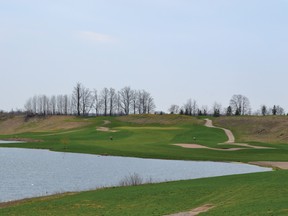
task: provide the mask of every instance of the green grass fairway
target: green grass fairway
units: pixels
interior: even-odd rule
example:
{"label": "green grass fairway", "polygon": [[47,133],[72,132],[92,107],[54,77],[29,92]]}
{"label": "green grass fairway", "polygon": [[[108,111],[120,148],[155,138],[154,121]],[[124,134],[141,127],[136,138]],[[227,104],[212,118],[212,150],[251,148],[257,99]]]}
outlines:
{"label": "green grass fairway", "polygon": [[[0,139],[11,138],[23,138],[39,140],[43,140],[43,142],[31,142],[19,144],[15,144],[3,145],[3,147],[11,147],[32,148],[49,149],[53,151],[78,152],[83,153],[107,155],[134,156],[132,157],[192,160],[233,161],[261,161],[265,160],[274,161],[288,161],[288,145],[284,144],[276,144],[253,142],[253,145],[257,145],[269,147],[273,147],[275,149],[254,149],[248,148],[238,151],[218,151],[206,149],[188,149],[173,145],[179,143],[195,143],[215,148],[232,148],[236,146],[228,145],[217,145],[227,140],[225,133],[220,129],[203,127],[204,121],[193,117],[174,115],[132,115],[121,117],[106,117],[74,118],[62,119],[59,123],[53,118],[54,124],[58,126],[53,129],[53,125],[47,123],[51,119],[33,119],[27,122],[22,122],[15,130],[18,134],[0,135]],[[112,131],[97,131],[96,127],[107,127]],[[70,129],[65,129],[69,124],[73,125],[80,124]],[[196,142],[192,139],[196,136]],[[64,129],[60,125],[65,125]]]}
{"label": "green grass fairway", "polygon": [[130,215],[158,215],[156,216],[186,211],[207,204],[213,204],[215,207],[202,215],[224,216],[255,215],[263,216],[278,215],[288,215],[287,199],[288,189],[288,171],[274,171],[274,172],[218,177],[194,180],[128,187],[120,187],[79,193],[68,195],[59,195],[24,201],[12,206],[0,209],[0,215],[20,215],[24,216],[53,215],[105,215],[109,216]]}

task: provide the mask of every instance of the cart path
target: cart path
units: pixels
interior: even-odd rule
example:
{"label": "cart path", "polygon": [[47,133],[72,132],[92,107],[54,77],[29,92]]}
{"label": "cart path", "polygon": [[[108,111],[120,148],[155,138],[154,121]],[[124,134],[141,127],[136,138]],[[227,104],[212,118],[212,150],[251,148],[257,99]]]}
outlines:
{"label": "cart path", "polygon": [[191,210],[187,212],[184,212],[168,215],[165,216],[195,216],[201,213],[206,212],[215,207],[215,206],[210,204],[206,204],[204,205],[199,207]]}
{"label": "cart path", "polygon": [[212,122],[213,121],[209,119],[205,119],[206,123],[205,121],[205,126],[207,127],[214,128],[218,128],[224,130],[224,131],[228,138],[228,141],[224,142],[227,144],[231,144],[235,143],[235,138],[232,132],[233,131],[231,131],[228,129],[214,126]]}
{"label": "cart path", "polygon": [[196,144],[187,144],[183,143],[173,144],[179,146],[180,146],[184,148],[190,148],[203,149],[207,149],[221,151],[234,151],[252,149],[250,148],[257,149],[274,149],[270,147],[258,146],[256,146],[244,143],[235,143],[235,138],[231,130],[225,128],[219,127],[214,126],[212,120],[208,119],[205,119],[205,126],[211,128],[217,128],[223,130],[228,138],[228,139],[226,142],[222,143],[218,143],[218,145],[228,144],[231,145],[237,146],[237,148],[213,148],[202,145]]}
{"label": "cart path", "polygon": [[[235,143],[235,138],[231,130],[225,128],[219,127],[214,126],[212,120],[208,119],[205,119],[206,123],[205,121],[205,126],[208,127],[212,128],[216,128],[224,130],[225,133],[228,138],[228,140],[224,143],[222,144],[228,144],[240,146],[245,147],[257,149],[274,149],[270,147],[256,146],[244,143]],[[223,143],[218,143],[221,144]]]}

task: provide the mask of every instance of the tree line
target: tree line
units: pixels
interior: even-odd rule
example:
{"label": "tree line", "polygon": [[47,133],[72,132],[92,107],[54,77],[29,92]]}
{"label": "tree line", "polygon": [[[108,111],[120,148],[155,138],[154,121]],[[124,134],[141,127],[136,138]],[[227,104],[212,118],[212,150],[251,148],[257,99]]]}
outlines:
{"label": "tree line", "polygon": [[198,106],[197,102],[196,100],[188,99],[186,103],[181,106],[174,104],[172,104],[168,110],[170,114],[177,114],[197,116],[201,116],[212,115],[216,117],[223,115],[229,116],[236,115],[234,116],[243,115],[264,115],[262,116],[269,115],[286,115],[284,110],[281,106],[277,105],[270,107],[265,105],[261,105],[260,109],[252,113],[252,111],[249,99],[245,96],[240,94],[236,94],[231,97],[229,102],[229,106],[223,109],[221,103],[214,103],[211,109],[208,108],[208,106]]}
{"label": "tree line", "polygon": [[[105,116],[154,113],[156,107],[153,98],[150,93],[144,90],[139,90],[131,89],[128,85],[118,91],[113,88],[104,88],[100,91],[95,89],[91,90],[80,83],[77,83],[73,88],[71,95],[53,95],[49,97],[45,95],[35,95],[27,100],[24,107],[26,113],[34,115],[36,114],[43,115],[94,115],[98,116],[103,115]],[[196,116],[202,116],[210,115],[216,117],[222,115],[230,116],[235,115],[285,115],[284,109],[278,105],[273,105],[271,108],[266,105],[261,105],[259,109],[253,112],[252,111],[249,99],[245,96],[240,94],[236,94],[231,97],[228,107],[222,107],[221,103],[215,102],[210,109],[207,105],[199,106],[196,100],[189,99],[181,106],[174,104],[173,103],[167,111],[171,114],[178,114]],[[161,114],[166,112],[160,111]]]}
{"label": "tree line", "polygon": [[49,96],[43,95],[35,95],[27,100],[24,106],[26,113],[34,115],[36,114],[41,115],[76,115],[80,116],[95,115],[97,116],[102,115],[107,116],[137,114],[148,114],[154,112],[156,107],[153,98],[150,93],[145,90],[135,90],[128,86],[123,88],[118,91],[113,88],[103,88],[100,92],[96,89],[91,90],[80,83],[77,83],[73,88],[72,94],[56,95]]}

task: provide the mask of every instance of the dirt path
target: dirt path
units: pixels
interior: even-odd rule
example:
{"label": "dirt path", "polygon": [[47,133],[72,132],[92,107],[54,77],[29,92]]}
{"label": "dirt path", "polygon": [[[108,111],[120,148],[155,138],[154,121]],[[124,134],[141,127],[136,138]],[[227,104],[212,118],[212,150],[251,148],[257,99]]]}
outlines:
{"label": "dirt path", "polygon": [[215,207],[215,206],[210,204],[206,204],[204,205],[199,207],[191,210],[192,211],[178,213],[169,215],[166,216],[195,216],[201,213],[206,212]]}
{"label": "dirt path", "polygon": [[[222,144],[228,144],[240,146],[251,148],[258,149],[273,149],[269,147],[258,146],[254,146],[249,144],[241,143],[235,143],[235,138],[232,132],[228,129],[219,127],[215,127],[212,122],[213,121],[209,119],[205,119],[205,125],[206,127],[217,128],[224,130],[225,133],[228,138],[228,140],[224,143]],[[221,144],[223,143],[218,143]]]}

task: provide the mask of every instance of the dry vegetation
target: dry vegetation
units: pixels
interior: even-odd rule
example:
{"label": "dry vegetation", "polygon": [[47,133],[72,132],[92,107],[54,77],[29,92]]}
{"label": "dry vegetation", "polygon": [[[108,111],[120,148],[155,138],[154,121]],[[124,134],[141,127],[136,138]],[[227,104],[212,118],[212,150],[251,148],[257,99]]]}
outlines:
{"label": "dry vegetation", "polygon": [[132,115],[117,117],[118,120],[125,122],[127,122],[139,124],[156,124],[169,125],[173,125],[181,123],[187,124],[185,123],[192,124],[204,124],[204,121],[196,118],[191,118],[190,116],[180,115],[158,115],[148,114],[144,114],[142,115]]}
{"label": "dry vegetation", "polygon": [[19,133],[30,132],[49,132],[61,130],[66,130],[78,128],[90,124],[87,122],[81,122],[77,121],[76,117],[70,116],[58,116],[40,117],[38,116],[27,119],[23,116],[13,116],[15,117],[8,118],[0,121],[0,134],[2,135],[6,135]]}
{"label": "dry vegetation", "polygon": [[288,116],[240,116],[236,117],[232,117],[222,117],[214,119],[214,124],[218,126],[230,129],[234,134],[236,136],[237,142],[246,142],[251,141],[271,143],[288,143]]}

